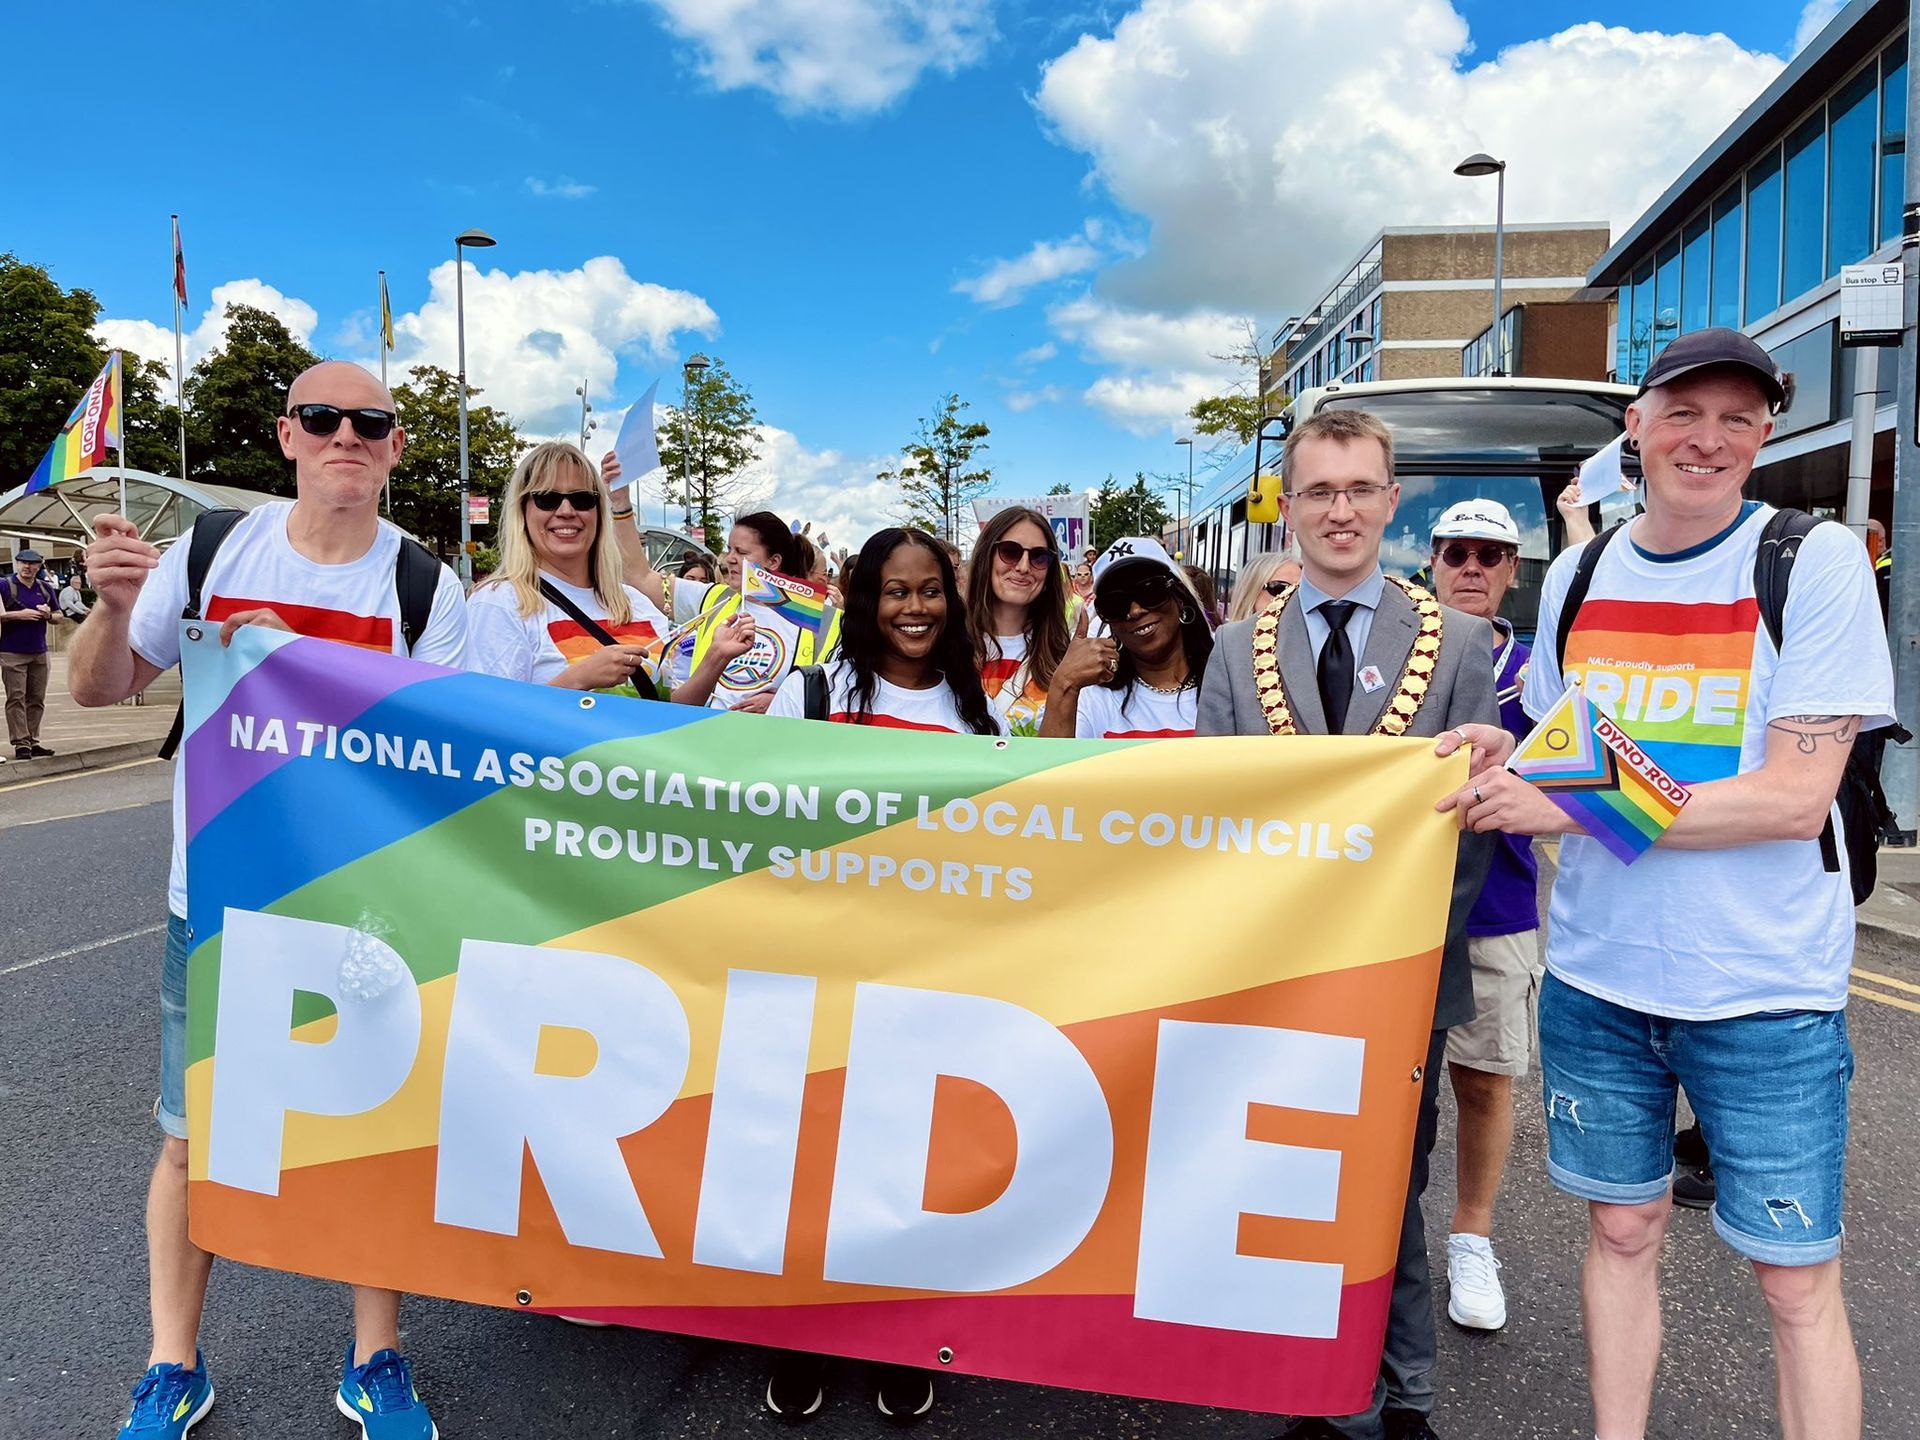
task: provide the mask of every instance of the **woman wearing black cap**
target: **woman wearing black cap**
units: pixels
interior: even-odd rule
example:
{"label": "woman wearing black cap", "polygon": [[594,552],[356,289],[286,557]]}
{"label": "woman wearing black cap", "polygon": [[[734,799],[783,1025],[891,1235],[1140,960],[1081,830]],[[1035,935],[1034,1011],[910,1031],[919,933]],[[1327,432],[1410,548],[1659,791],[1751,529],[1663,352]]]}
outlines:
{"label": "woman wearing black cap", "polygon": [[1054,676],[1040,733],[1047,736],[1101,739],[1185,737],[1195,734],[1198,691],[1213,646],[1212,631],[1199,599],[1160,545],[1146,538],[1119,540],[1102,555],[1095,569],[1093,609],[1113,637],[1091,637],[1085,612],[1078,620],[1075,640]]}

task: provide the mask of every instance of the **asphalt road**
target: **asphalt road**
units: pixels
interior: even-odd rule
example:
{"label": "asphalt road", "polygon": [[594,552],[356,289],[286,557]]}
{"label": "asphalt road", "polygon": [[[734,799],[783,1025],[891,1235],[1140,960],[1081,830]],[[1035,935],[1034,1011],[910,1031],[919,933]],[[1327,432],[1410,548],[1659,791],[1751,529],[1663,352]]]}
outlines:
{"label": "asphalt road", "polygon": [[[157,1000],[169,817],[167,766],[153,763],[0,792],[0,1253],[0,1438],[111,1437],[147,1353],[143,1194],[157,1139],[148,1113],[157,1082]],[[422,1387],[448,1440],[502,1437],[685,1437],[783,1433],[758,1410],[759,1356],[743,1348],[650,1333],[580,1329],[540,1317],[417,1299],[402,1317]],[[1511,1321],[1499,1335],[1465,1334],[1443,1320],[1438,1431],[1443,1437],[1590,1437],[1577,1297],[1585,1213],[1546,1185],[1537,1086],[1523,1082],[1516,1146],[1497,1226]],[[1849,1011],[1857,1057],[1849,1205],[1849,1295],[1868,1385],[1868,1435],[1901,1440],[1920,1434],[1920,1206],[1913,1177],[1920,1174],[1920,1010],[1861,999]],[[342,1287],[223,1263],[216,1268],[203,1336],[220,1401],[195,1438],[353,1436],[330,1403],[349,1326]],[[1704,1214],[1677,1214],[1666,1267],[1667,1344],[1652,1434],[1674,1440],[1775,1434],[1768,1327],[1750,1271],[1715,1239]],[[940,1410],[916,1432],[925,1437],[1266,1437],[1278,1428],[1273,1419],[954,1377],[942,1381]],[[886,1433],[851,1368],[808,1434],[828,1438]],[[1857,968],[1920,987],[1917,948],[1863,934]],[[1443,1128],[1428,1205],[1431,1236],[1441,1246],[1452,1193],[1451,1116]],[[1867,981],[1876,993],[1920,1006],[1920,990]]]}

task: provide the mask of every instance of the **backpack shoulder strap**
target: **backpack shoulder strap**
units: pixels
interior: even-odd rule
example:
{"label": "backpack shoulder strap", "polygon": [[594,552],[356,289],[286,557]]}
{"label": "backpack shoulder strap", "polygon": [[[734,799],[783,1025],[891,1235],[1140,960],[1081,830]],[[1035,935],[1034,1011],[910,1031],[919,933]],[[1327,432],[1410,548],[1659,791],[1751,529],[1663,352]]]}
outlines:
{"label": "backpack shoulder strap", "polygon": [[1781,509],[1769,518],[1763,530],[1754,565],[1754,589],[1763,622],[1777,652],[1781,647],[1784,631],[1784,614],[1790,591],[1790,579],[1800,546],[1806,537],[1821,521],[1808,513],[1795,509]]}
{"label": "backpack shoulder strap", "polygon": [[[182,618],[188,620],[202,619],[203,591],[215,555],[228,535],[246,513],[236,508],[222,507],[205,511],[195,522],[188,537],[187,596]],[[158,753],[161,759],[171,759],[177,751],[184,734],[184,703],[177,709],[171,726]]]}
{"label": "backpack shoulder strap", "polygon": [[228,535],[247,513],[239,509],[222,507],[206,511],[194,522],[188,541],[186,606],[182,614],[183,619],[196,620],[202,618],[203,592],[214,557]]}
{"label": "backpack shoulder strap", "polygon": [[615,646],[622,643],[598,622],[591,618],[549,580],[542,576],[540,583],[540,589],[544,597],[577,624],[603,647]]}
{"label": "backpack shoulder strap", "polygon": [[829,718],[830,704],[825,667],[819,664],[799,666],[803,681],[803,713],[805,718],[812,720],[825,720]]}
{"label": "backpack shoulder strap", "polygon": [[400,609],[403,640],[409,656],[416,649],[430,621],[433,604],[440,582],[441,562],[414,539],[402,535],[396,563],[395,588]]}
{"label": "backpack shoulder strap", "polygon": [[1563,678],[1567,646],[1578,610],[1585,600],[1602,553],[1623,529],[1626,522],[1622,521],[1601,532],[1583,546],[1573,577],[1558,616],[1555,653]]}

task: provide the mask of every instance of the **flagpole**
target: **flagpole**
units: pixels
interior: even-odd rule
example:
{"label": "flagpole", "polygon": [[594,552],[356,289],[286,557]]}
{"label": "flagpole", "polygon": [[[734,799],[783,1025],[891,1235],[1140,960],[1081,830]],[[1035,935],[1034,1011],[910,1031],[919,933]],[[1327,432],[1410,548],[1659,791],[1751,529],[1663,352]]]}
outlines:
{"label": "flagpole", "polygon": [[[388,307],[385,273],[382,269],[378,274],[381,323],[380,342],[381,383],[384,390],[390,391],[388,381],[388,353],[386,341],[386,319]],[[391,478],[390,471],[383,485],[385,510],[389,518],[393,515],[391,501]]]}
{"label": "flagpole", "polygon": [[175,372],[180,478],[183,483],[187,480],[187,460],[184,415],[184,374],[181,303],[179,279],[180,267],[180,245],[178,227],[178,214],[173,214],[172,219],[174,250],[173,276],[171,280],[176,358]]}
{"label": "flagpole", "polygon": [[127,480],[125,454],[126,432],[128,428],[126,402],[124,388],[124,355],[117,350],[110,352],[110,384],[117,379],[121,387],[117,396],[113,397],[120,409],[120,425],[117,441],[119,512],[123,517],[127,517]]}

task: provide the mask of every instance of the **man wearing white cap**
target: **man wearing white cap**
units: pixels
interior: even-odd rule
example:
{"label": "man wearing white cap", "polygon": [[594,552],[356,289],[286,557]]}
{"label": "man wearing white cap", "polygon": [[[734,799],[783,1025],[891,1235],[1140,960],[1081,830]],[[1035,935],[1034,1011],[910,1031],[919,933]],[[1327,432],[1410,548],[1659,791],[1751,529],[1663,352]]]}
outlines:
{"label": "man wearing white cap", "polygon": [[[1527,1073],[1542,968],[1539,957],[1538,873],[1529,836],[1499,834],[1484,885],[1466,923],[1475,1010],[1473,1021],[1450,1028],[1446,1046],[1449,1076],[1457,1103],[1457,1198],[1448,1240],[1449,1318],[1471,1329],[1498,1330],[1506,1323],[1506,1303],[1490,1239],[1494,1205],[1513,1139],[1513,1081]],[[1531,728],[1519,699],[1529,651],[1498,612],[1517,575],[1520,534],[1507,508],[1492,499],[1470,499],[1449,507],[1433,525],[1430,569],[1442,605],[1486,619],[1493,628],[1493,665],[1502,726],[1519,739]]]}

